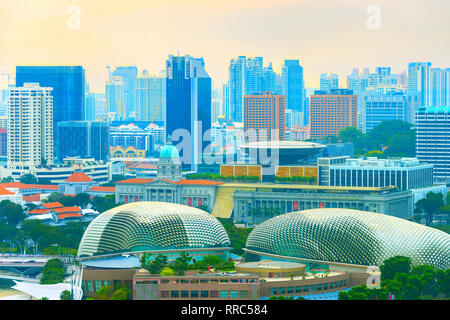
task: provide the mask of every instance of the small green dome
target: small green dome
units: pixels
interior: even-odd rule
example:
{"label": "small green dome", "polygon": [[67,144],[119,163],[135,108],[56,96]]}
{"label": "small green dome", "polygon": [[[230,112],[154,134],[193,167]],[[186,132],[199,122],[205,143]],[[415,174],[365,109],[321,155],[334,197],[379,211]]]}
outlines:
{"label": "small green dome", "polygon": [[169,135],[166,145],[161,149],[160,155],[160,159],[169,159],[176,160],[180,158],[179,155],[179,153],[176,147],[174,145],[173,146]]}

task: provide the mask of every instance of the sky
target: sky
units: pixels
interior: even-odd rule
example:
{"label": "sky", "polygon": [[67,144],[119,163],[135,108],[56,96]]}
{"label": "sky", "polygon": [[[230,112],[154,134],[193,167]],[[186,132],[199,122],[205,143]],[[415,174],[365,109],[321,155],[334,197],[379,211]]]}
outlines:
{"label": "sky", "polygon": [[107,73],[106,65],[118,66],[135,65],[141,70],[146,69],[153,74],[159,74],[169,54],[188,54],[194,57],[204,57],[207,71],[217,87],[227,81],[229,60],[240,55],[264,57],[265,64],[272,62],[274,70],[280,72],[284,59],[298,59],[303,67],[306,87],[318,87],[321,73],[330,72],[339,73],[341,86],[346,86],[346,75],[351,73],[353,68],[369,68],[372,72],[376,66],[391,66],[393,74],[406,70],[408,61],[431,61],[433,67],[450,67],[450,1],[444,0],[219,0],[0,0],[0,72],[10,72],[14,77],[15,65],[81,65],[85,67],[87,79],[92,91],[103,92]]}

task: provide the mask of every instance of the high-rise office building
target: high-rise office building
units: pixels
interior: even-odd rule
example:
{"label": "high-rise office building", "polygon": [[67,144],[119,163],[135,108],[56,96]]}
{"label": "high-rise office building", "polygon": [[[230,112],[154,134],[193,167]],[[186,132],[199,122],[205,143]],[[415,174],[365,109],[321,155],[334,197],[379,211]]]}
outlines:
{"label": "high-rise office building", "polygon": [[339,87],[339,78],[337,74],[331,73],[328,75],[327,73],[323,73],[320,77],[320,91],[324,91],[329,92],[334,89],[338,89]]}
{"label": "high-rise office building", "polygon": [[124,84],[124,98],[122,107],[124,116],[124,120],[131,118],[135,111],[136,95],[136,90],[138,71],[136,66],[119,66],[113,71],[112,76],[119,76],[123,78]]}
{"label": "high-rise office building", "polygon": [[277,92],[276,83],[276,74],[273,69],[272,67],[272,63],[269,63],[269,66],[264,68],[262,75],[261,88],[259,89],[263,92],[271,91],[274,94],[281,94],[281,92]]}
{"label": "high-rise office building", "polygon": [[228,84],[229,88],[229,94],[230,118],[238,122],[242,122],[243,110],[242,108],[243,104],[243,98],[245,90],[246,59],[247,60],[245,56],[238,56],[240,57],[231,60],[229,68],[229,80]]}
{"label": "high-rise office building", "polygon": [[60,160],[69,157],[93,158],[98,161],[108,161],[110,152],[109,147],[109,124],[106,122],[80,121],[66,121],[58,123],[58,134],[60,138],[58,141],[58,157]]}
{"label": "high-rise office building", "polygon": [[431,106],[431,100],[431,62],[414,62],[408,64],[408,94],[410,98],[412,103],[416,106]]}
{"label": "high-rise office building", "polygon": [[85,105],[86,107],[85,120],[87,121],[91,121],[95,120],[96,114],[96,98],[95,93],[91,92],[86,92],[86,101]]}
{"label": "high-rise office building", "polygon": [[218,121],[218,118],[221,114],[221,101],[223,101],[221,95],[221,90],[218,88],[216,88],[212,90],[211,109],[211,123]]}
{"label": "high-rise office building", "polygon": [[[285,99],[284,95],[274,95],[270,92],[263,92],[262,94],[250,95],[244,95],[244,129],[249,135],[249,139],[253,141],[260,141],[285,140]],[[256,135],[252,135],[250,129],[254,129]]]}
{"label": "high-rise office building", "polygon": [[230,85],[227,83],[222,85],[222,115],[227,119],[231,119],[230,108]]}
{"label": "high-rise office building", "polygon": [[158,76],[150,75],[147,70],[144,70],[141,75],[137,78],[136,91],[136,120],[141,121],[155,121],[161,123],[165,121],[166,99],[166,78],[162,75]]}
{"label": "high-rise office building", "polygon": [[184,129],[190,136],[190,142],[183,141],[184,148],[180,151],[184,169],[195,170],[198,164],[202,162],[202,152],[208,143],[209,138],[203,136],[211,127],[211,79],[206,71],[203,58],[198,59],[188,56],[174,56],[170,55],[166,63],[167,76],[166,79],[166,134],[171,135],[173,144],[180,142],[184,139],[179,136],[174,136],[174,132],[181,133],[178,129]]}
{"label": "high-rise office building", "polygon": [[282,93],[285,97],[286,101],[286,108],[303,114],[304,120],[300,123],[295,123],[298,125],[303,125],[307,122],[305,110],[305,92],[303,74],[303,69],[300,65],[298,60],[285,60],[282,69]]}
{"label": "high-rise office building", "polygon": [[431,106],[450,106],[450,68],[443,69],[439,68],[431,68]]}
{"label": "high-rise office building", "polygon": [[384,121],[399,120],[412,122],[414,120],[409,118],[409,107],[407,94],[405,89],[401,89],[384,92],[379,92],[373,88],[363,93],[362,97],[364,121],[362,121],[362,130],[365,134],[370,131],[379,124]]}
{"label": "high-rise office building", "polygon": [[7,130],[2,128],[0,128],[0,157],[6,157],[7,155]]}
{"label": "high-rise office building", "polygon": [[239,57],[231,59],[229,69],[229,79],[228,83],[229,89],[229,118],[238,122],[243,122],[243,96],[246,95],[260,94],[265,91],[270,91],[274,93],[281,94],[280,86],[277,83],[277,76],[270,63],[268,67],[264,68],[262,57],[253,57],[239,56]]}
{"label": "high-rise office building", "polygon": [[7,140],[8,148],[7,167],[13,169],[27,169],[33,167],[38,167],[45,164],[49,165],[53,163],[53,105],[52,88],[46,87],[41,87],[36,83],[26,83],[21,87],[16,87],[10,88],[7,100],[8,112],[8,117]]}
{"label": "high-rise office building", "polygon": [[416,157],[422,162],[434,165],[434,178],[436,182],[450,183],[450,106],[422,106],[417,109],[415,122],[416,124]]}
{"label": "high-rise office building", "polygon": [[53,139],[55,144],[54,153],[57,154],[56,143],[58,139],[57,132],[57,123],[61,121],[79,121],[85,119],[85,69],[81,66],[16,66],[16,86],[21,87],[26,83],[37,83],[42,87],[48,87],[53,88],[51,93],[53,98]]}
{"label": "high-rise office building", "polygon": [[315,94],[310,96],[310,115],[311,137],[313,139],[318,139],[330,135],[338,135],[340,130],[351,126],[358,127],[357,120],[358,116],[357,107],[357,97],[351,90],[345,89],[335,89],[330,91],[315,91]]}
{"label": "high-rise office building", "polygon": [[105,109],[107,114],[112,114],[116,115],[118,119],[123,120],[126,118],[126,110],[124,106],[124,82],[122,76],[112,76],[110,80],[106,82],[105,92],[106,94],[106,105]]}

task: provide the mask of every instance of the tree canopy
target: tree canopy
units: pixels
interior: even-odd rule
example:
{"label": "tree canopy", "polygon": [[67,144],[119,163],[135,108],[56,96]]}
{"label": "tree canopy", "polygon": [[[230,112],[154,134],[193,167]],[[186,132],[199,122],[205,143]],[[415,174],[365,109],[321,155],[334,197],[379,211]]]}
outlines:
{"label": "tree canopy", "polygon": [[399,120],[392,120],[382,122],[366,134],[354,127],[348,127],[341,130],[337,136],[328,136],[325,139],[332,143],[340,142],[350,142],[354,144],[355,151],[355,155],[376,156],[380,158],[393,157],[415,157],[415,143],[416,135],[411,123]]}

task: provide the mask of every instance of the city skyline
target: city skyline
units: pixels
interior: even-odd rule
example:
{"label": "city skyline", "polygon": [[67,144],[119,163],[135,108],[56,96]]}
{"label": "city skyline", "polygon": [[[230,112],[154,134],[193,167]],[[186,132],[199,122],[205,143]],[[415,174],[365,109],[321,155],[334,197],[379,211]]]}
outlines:
{"label": "city skyline", "polygon": [[[425,4],[415,1],[398,1],[394,4],[384,0],[378,2],[375,6],[380,13],[379,29],[368,27],[369,19],[375,14],[370,1],[348,0],[338,4],[327,1],[315,1],[314,5],[304,1],[247,1],[238,5],[235,0],[224,3],[212,3],[201,0],[191,1],[187,4],[180,1],[134,1],[129,5],[99,1],[94,4],[83,1],[78,2],[43,0],[38,3],[22,0],[4,4],[0,17],[0,42],[3,48],[0,70],[14,74],[15,65],[82,65],[86,70],[86,75],[92,91],[103,92],[107,74],[106,65],[117,66],[136,65],[140,70],[148,69],[151,74],[159,74],[169,54],[189,55],[204,58],[206,68],[217,88],[228,80],[228,66],[231,59],[243,55],[250,57],[263,56],[266,64],[272,62],[275,72],[280,73],[284,59],[298,59],[304,70],[305,86],[318,88],[320,73],[331,72],[339,74],[341,84],[345,84],[345,76],[351,73],[354,67],[373,69],[377,66],[392,66],[392,73],[400,73],[407,70],[409,61],[432,61],[434,66],[442,67],[450,64],[447,53],[450,46],[446,32],[450,28],[450,23],[444,16],[450,4],[440,0],[429,1]],[[69,29],[68,22],[74,11],[67,10],[76,5],[80,10],[80,28]],[[399,16],[406,16],[415,24],[404,24]],[[414,35],[414,41],[404,35]]]}

